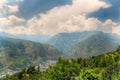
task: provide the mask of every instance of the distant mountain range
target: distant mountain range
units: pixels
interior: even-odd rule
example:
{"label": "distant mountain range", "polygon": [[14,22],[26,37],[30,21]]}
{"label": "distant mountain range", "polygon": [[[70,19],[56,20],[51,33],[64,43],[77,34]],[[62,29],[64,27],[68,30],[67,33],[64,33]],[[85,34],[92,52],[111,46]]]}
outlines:
{"label": "distant mountain range", "polygon": [[105,53],[108,52],[114,51],[120,44],[120,40],[114,39],[115,35],[105,33],[99,32],[96,33],[92,35],[86,39],[78,43],[70,48],[69,52],[72,53],[71,57],[74,57],[72,56],[77,57],[87,57],[100,55]]}
{"label": "distant mountain range", "polygon": [[[28,43],[27,46],[28,48],[28,45],[33,51],[29,54],[37,54],[43,50],[45,49],[41,49],[41,46],[48,44],[50,48],[52,44],[52,48],[56,49],[55,48],[55,47],[58,48],[54,51],[58,50],[57,49],[63,53],[64,53],[64,56],[66,56],[70,58],[73,57],[89,57],[99,55],[103,53],[104,53],[115,50],[118,45],[120,45],[120,36],[113,34],[107,33],[96,31],[83,31],[85,32],[80,32],[64,33],[59,33],[53,36],[43,35],[13,35],[5,33],[0,32],[0,36],[6,38],[12,38],[12,40],[10,39],[7,39],[8,42],[11,41],[13,42],[11,43],[13,44],[9,44],[11,45],[15,44],[14,42],[18,41],[17,42],[17,43],[15,47],[18,48],[19,48],[18,46],[19,44]],[[46,55],[46,52],[42,52],[42,55]],[[50,55],[50,57],[52,57],[51,55],[52,53],[53,52],[49,51]],[[36,46],[37,50],[33,50]],[[3,40],[5,43],[6,39],[3,39]],[[26,47],[21,46],[22,49],[23,47],[23,49]],[[56,54],[55,53],[53,57],[56,56],[57,52]],[[31,42],[31,41],[35,41],[36,42]],[[37,51],[39,49],[38,53]],[[31,40],[29,41],[26,40]],[[40,43],[45,43],[43,44]],[[32,44],[32,47],[29,46],[31,46]],[[24,46],[26,46],[25,44]],[[22,40],[19,40],[20,39]],[[47,46],[48,48],[48,45]]]}
{"label": "distant mountain range", "polygon": [[66,52],[66,51],[74,45],[80,42],[81,41],[85,40],[86,39],[94,33],[92,32],[84,31],[86,32],[80,32],[66,33],[59,33],[51,38],[47,43],[53,45],[59,49],[60,50],[64,52],[65,54]]}
{"label": "distant mountain range", "polygon": [[51,38],[48,42],[50,44],[55,46],[56,47],[66,55],[70,57],[87,57],[99,55],[102,53],[103,53],[115,50],[118,46],[119,44],[120,46],[120,36],[108,33],[101,32],[97,31],[84,31],[86,32],[81,32],[65,33],[60,33]]}
{"label": "distant mountain range", "polygon": [[41,34],[35,35],[27,35],[23,34],[13,35],[8,33],[2,32],[0,32],[0,36],[2,37],[11,38],[17,39],[30,40],[31,41],[43,43],[47,41],[52,37],[48,35],[39,35]]}

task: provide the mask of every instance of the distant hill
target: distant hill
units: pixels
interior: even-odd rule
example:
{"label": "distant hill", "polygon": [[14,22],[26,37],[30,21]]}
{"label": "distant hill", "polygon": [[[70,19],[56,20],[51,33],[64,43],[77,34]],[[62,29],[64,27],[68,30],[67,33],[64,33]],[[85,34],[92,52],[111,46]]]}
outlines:
{"label": "distant hill", "polygon": [[108,33],[101,32],[97,31],[84,31],[86,32],[81,32],[65,33],[60,33],[51,38],[48,42],[49,44],[53,45],[63,52],[64,53],[66,54],[64,55],[70,56],[71,54],[71,57],[87,57],[101,54],[107,52],[115,50],[116,48],[120,43],[120,36]]}
{"label": "distant hill", "polygon": [[0,37],[5,37],[12,38],[16,37],[14,35],[3,32],[0,32]]}
{"label": "distant hill", "polygon": [[117,36],[115,35],[110,34],[101,32],[96,32],[96,33],[84,40],[79,42],[79,43],[70,48],[68,52],[72,53],[71,57],[74,57],[72,56],[77,57],[87,57],[99,55],[104,53],[114,51],[118,46],[119,44],[120,46],[120,39],[117,39]]}
{"label": "distant hill", "polygon": [[28,64],[34,61],[43,60],[51,59],[55,60],[60,56],[63,54],[59,51],[58,50],[58,49],[53,46],[45,44],[38,43],[30,41],[17,39],[8,38],[0,37],[0,57],[4,59],[0,61],[4,61],[0,63],[2,64],[1,65],[6,62],[9,65],[13,67],[14,66],[21,67],[25,65],[30,65]]}
{"label": "distant hill", "polygon": [[36,42],[44,43],[50,39],[52,37],[49,35],[38,35],[40,34],[36,35],[26,35],[23,34],[19,35],[15,35],[15,38],[19,39],[28,40]]}
{"label": "distant hill", "polygon": [[71,48],[71,47],[79,42],[84,40],[93,34],[95,32],[88,31],[84,31],[86,32],[80,32],[66,33],[59,33],[51,38],[47,43],[53,45],[59,49],[61,51],[65,53],[66,53],[69,48]]}
{"label": "distant hill", "polygon": [[41,35],[43,34],[39,35],[41,34],[35,35],[29,35],[21,34],[17,34],[15,35],[3,32],[0,32],[0,37],[12,38],[17,39],[30,40],[31,41],[43,43],[47,41],[52,37],[48,35]]}
{"label": "distant hill", "polygon": [[[88,57],[97,55],[107,52],[115,50],[115,49],[120,43],[120,36],[113,34],[107,33],[96,31],[83,31],[85,32],[80,32],[64,33],[59,33],[52,37],[51,36],[43,35],[32,35],[34,36],[30,35],[13,35],[5,33],[0,32],[0,36],[7,38],[14,38],[15,40],[18,39],[22,39],[21,41],[23,40],[22,44],[25,40],[31,40],[27,42],[25,42],[23,47],[26,46],[25,43],[29,43],[27,44],[28,47],[29,45],[28,44],[32,45],[33,42],[29,42],[31,41],[40,42],[48,44],[51,44],[46,46],[48,46],[52,45],[52,47],[54,46],[66,56],[69,57]],[[43,46],[44,45],[40,43],[35,43],[37,44],[34,44],[34,46],[38,46],[39,47],[40,46],[41,48],[40,44]],[[35,50],[36,53],[40,52],[36,50]],[[29,56],[33,56],[31,55],[29,54]],[[45,49],[40,49],[43,50]],[[39,46],[37,45],[39,44]],[[30,52],[32,52],[31,50]]]}

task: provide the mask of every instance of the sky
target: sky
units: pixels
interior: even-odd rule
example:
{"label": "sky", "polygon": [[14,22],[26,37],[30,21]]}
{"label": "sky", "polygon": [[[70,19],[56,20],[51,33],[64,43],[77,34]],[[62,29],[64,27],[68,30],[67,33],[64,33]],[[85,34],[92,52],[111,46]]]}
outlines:
{"label": "sky", "polygon": [[31,35],[36,35],[40,34],[49,35],[54,35],[58,33],[65,32],[73,32],[92,31],[102,31],[107,33],[111,33],[120,35],[120,5],[119,7],[120,0],[0,0],[0,32],[4,32],[16,35],[20,34]]}

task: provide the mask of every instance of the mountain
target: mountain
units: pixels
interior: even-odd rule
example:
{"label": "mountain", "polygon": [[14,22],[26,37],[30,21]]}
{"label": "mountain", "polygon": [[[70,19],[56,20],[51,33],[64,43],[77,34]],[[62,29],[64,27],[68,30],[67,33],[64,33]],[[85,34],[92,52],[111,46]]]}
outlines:
{"label": "mountain", "polygon": [[15,36],[14,35],[3,32],[0,32],[0,37],[5,37],[14,38]]}
{"label": "mountain", "polygon": [[86,32],[80,32],[66,33],[59,33],[51,38],[47,43],[53,45],[59,49],[61,51],[65,53],[66,53],[69,48],[71,48],[71,47],[79,42],[84,40],[93,34],[95,32],[88,31],[84,31]]}
{"label": "mountain", "polygon": [[113,34],[107,33],[96,31],[83,31],[85,32],[80,32],[64,33],[59,33],[52,37],[51,36],[43,35],[13,35],[5,33],[0,34],[0,36],[8,38],[6,37],[8,37],[16,39],[23,39],[23,41],[26,40],[34,41],[36,42],[40,42],[54,46],[66,56],[74,57],[78,56],[76,57],[87,57],[102,54],[100,53],[110,52],[108,51],[113,51],[120,43],[120,36]]}
{"label": "mountain", "polygon": [[38,35],[40,34],[36,35],[28,35],[23,34],[19,35],[15,35],[15,38],[20,39],[33,41],[37,42],[44,43],[50,39],[52,37],[49,35]]}
{"label": "mountain", "polygon": [[50,39],[52,37],[48,35],[41,35],[43,34],[39,35],[41,34],[32,35],[18,34],[15,35],[3,32],[0,32],[0,37],[12,38],[16,39],[20,39],[33,41],[37,42],[44,43]]}
{"label": "mountain", "polygon": [[56,60],[59,56],[63,55],[62,54],[58,49],[53,46],[47,44],[43,44],[30,41],[17,39],[10,38],[0,37],[0,57],[2,58],[1,61],[0,65],[1,65],[5,66],[2,64],[6,63],[10,68],[12,65],[12,68],[17,66],[18,67],[22,67],[28,65],[34,61],[41,61],[49,59]]}
{"label": "mountain", "polygon": [[77,57],[86,57],[95,56],[108,52],[114,51],[120,44],[120,39],[117,39],[117,36],[112,34],[100,32],[96,32],[96,33],[86,39],[82,41],[70,48],[68,52],[72,53],[71,57],[74,57],[72,56]]}
{"label": "mountain", "polygon": [[60,33],[51,38],[48,42],[50,44],[55,46],[56,47],[66,55],[69,56],[70,54],[72,58],[73,56],[76,57],[76,56],[79,57],[87,57],[102,54],[100,53],[110,52],[108,51],[113,51],[120,43],[120,36],[113,34],[107,33],[96,31],[84,31],[86,32],[81,32],[65,33]]}

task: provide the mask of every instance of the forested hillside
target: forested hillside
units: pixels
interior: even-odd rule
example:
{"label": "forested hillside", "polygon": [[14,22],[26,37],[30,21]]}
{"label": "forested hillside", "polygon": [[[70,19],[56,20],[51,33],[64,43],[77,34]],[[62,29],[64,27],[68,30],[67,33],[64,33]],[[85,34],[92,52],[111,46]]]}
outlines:
{"label": "forested hillside", "polygon": [[14,70],[15,66],[17,68],[24,67],[28,65],[30,65],[30,63],[33,63],[35,61],[52,60],[54,60],[59,59],[57,58],[63,54],[59,51],[58,50],[58,49],[53,46],[45,44],[38,43],[30,41],[17,39],[7,38],[0,37],[0,60],[1,58],[0,63],[0,67],[4,67],[5,63],[9,69],[10,68],[12,67]]}
{"label": "forested hillside", "polygon": [[90,36],[95,32],[91,31],[85,31],[83,32],[79,32],[65,33],[59,33],[52,37],[47,43],[53,45],[58,48],[58,49],[66,54],[67,54],[69,48],[71,48],[71,47],[79,42],[84,40]]}
{"label": "forested hillside", "polygon": [[84,59],[80,58],[74,59],[70,59],[70,60],[62,58],[62,57],[58,59],[58,62],[54,65],[50,66],[47,70],[43,71],[41,70],[40,72],[39,67],[36,67],[32,66],[28,68],[24,69],[19,73],[16,74],[12,76],[8,76],[5,78],[1,80],[119,80],[120,78],[120,46],[119,46],[116,51],[113,52],[109,52],[105,54],[98,56]]}
{"label": "forested hillside", "polygon": [[56,47],[61,51],[68,57],[82,57],[86,58],[84,57],[89,57],[98,55],[103,54],[109,51],[113,51],[118,47],[116,46],[120,45],[120,36],[114,34],[101,32],[102,31],[83,31],[85,32],[80,32],[64,33],[60,33],[52,37],[48,42],[48,44],[50,44]]}
{"label": "forested hillside", "polygon": [[77,44],[76,44],[72,47],[70,48],[68,52],[70,52],[72,54],[71,57],[84,57],[84,58],[88,57],[95,56],[106,53],[107,52],[114,51],[120,43],[120,39],[116,39],[119,38],[115,35],[114,35],[107,33],[100,32],[96,32],[96,33],[86,39],[82,41]]}

